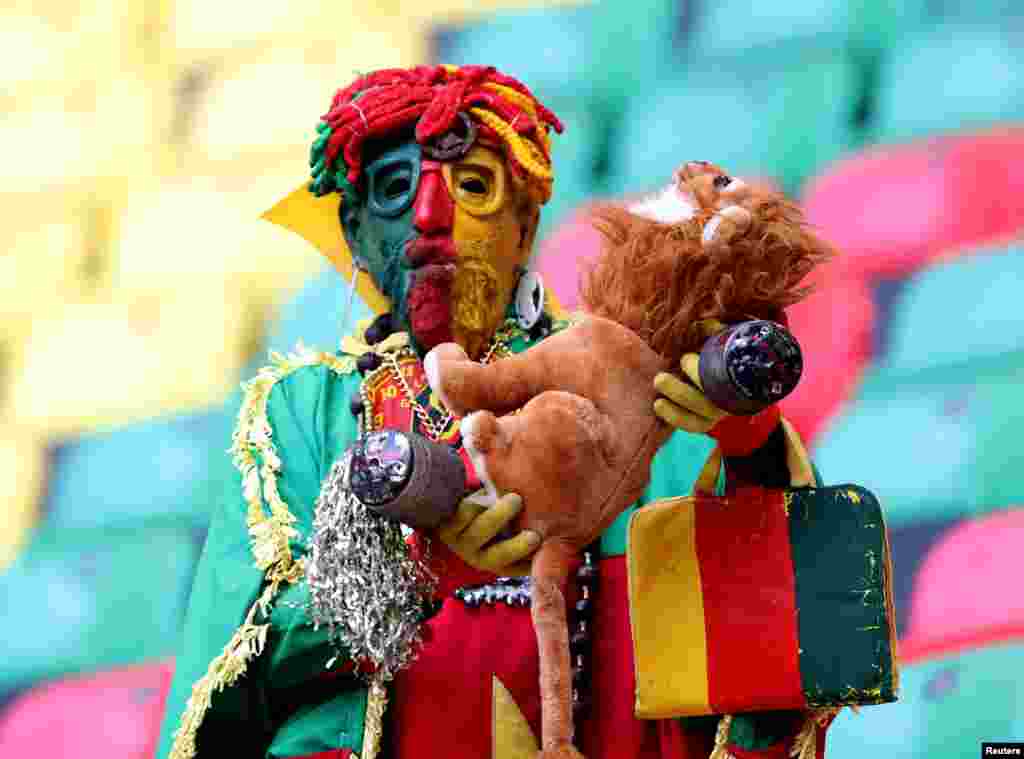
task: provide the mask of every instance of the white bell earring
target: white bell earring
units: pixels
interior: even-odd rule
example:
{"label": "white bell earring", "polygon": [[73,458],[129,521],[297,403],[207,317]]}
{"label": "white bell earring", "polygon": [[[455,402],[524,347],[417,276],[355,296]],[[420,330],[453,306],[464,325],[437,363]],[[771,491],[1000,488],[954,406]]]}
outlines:
{"label": "white bell earring", "polygon": [[514,303],[517,325],[524,330],[530,330],[538,324],[544,314],[545,292],[541,276],[537,272],[526,271],[521,275],[515,292]]}

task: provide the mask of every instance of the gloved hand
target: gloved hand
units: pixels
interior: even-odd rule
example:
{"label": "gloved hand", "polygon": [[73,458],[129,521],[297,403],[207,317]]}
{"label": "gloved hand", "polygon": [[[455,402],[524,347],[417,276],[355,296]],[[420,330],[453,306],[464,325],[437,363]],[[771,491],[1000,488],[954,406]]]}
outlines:
{"label": "gloved hand", "polygon": [[[711,402],[704,393],[699,371],[699,353],[688,353],[681,358],[680,369],[689,382],[666,372],[659,373],[654,380],[655,389],[663,396],[654,402],[654,413],[674,428],[697,434],[707,434],[718,442],[720,451],[725,456],[746,456],[762,446],[780,421],[780,412],[776,404],[753,416],[733,416]],[[720,321],[709,319],[701,323],[701,331],[706,339],[726,328]]]}
{"label": "gloved hand", "polygon": [[[662,372],[655,377],[654,387],[663,397],[655,400],[654,409],[657,416],[674,428],[697,434],[709,433],[716,423],[730,415],[716,406],[704,395],[699,374],[699,353],[688,353],[681,358],[680,367],[684,375],[691,380],[692,384],[670,373]],[[705,340],[727,328],[721,321],[709,319],[699,323],[699,329]]]}
{"label": "gloved hand", "polygon": [[437,529],[437,536],[465,562],[473,568],[503,576],[525,575],[530,573],[530,557],[541,543],[541,536],[532,530],[524,530],[510,538],[491,543],[515,518],[521,512],[523,505],[522,498],[518,494],[510,493],[500,497],[493,506],[488,507],[481,504],[471,495],[463,499],[451,519]]}

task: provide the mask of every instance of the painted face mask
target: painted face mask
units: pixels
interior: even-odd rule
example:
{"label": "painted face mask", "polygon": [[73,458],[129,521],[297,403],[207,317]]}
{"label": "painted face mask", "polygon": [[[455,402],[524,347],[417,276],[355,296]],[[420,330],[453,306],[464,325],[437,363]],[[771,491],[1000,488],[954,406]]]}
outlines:
{"label": "painted face mask", "polygon": [[360,204],[341,211],[349,246],[379,290],[391,300],[395,327],[409,331],[414,345],[421,354],[443,341],[457,341],[474,358],[482,354],[505,316],[532,245],[538,214],[526,191],[507,169],[502,154],[479,144],[454,161],[434,161],[411,139],[381,151],[365,168],[364,194]]}

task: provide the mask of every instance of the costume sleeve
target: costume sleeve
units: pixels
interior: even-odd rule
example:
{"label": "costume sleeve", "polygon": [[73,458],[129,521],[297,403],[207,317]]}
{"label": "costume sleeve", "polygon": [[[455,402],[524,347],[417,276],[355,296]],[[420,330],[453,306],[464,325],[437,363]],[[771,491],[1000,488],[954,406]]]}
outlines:
{"label": "costume sleeve", "polygon": [[[218,756],[227,745],[232,755],[262,756],[275,723],[273,692],[323,675],[326,662],[334,653],[327,644],[326,631],[314,631],[306,616],[307,587],[300,572],[272,587],[275,568],[296,567],[303,556],[322,477],[336,458],[354,438],[356,425],[346,405],[350,382],[326,366],[311,361],[282,363],[263,372],[248,386],[240,412],[233,451],[240,470],[230,482],[221,504],[213,509],[209,533],[193,586],[182,644],[166,708],[157,758],[186,759]],[[253,515],[261,516],[264,526],[253,530]]]}

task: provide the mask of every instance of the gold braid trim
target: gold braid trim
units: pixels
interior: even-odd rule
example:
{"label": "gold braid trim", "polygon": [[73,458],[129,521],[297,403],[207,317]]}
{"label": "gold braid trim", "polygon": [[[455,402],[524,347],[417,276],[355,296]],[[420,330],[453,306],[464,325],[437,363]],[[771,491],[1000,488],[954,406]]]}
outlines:
{"label": "gold braid trim", "polygon": [[715,737],[714,748],[708,759],[735,759],[734,755],[728,751],[727,747],[730,729],[733,718],[732,715],[722,715],[719,721]]}
{"label": "gold braid trim", "polygon": [[842,707],[831,707],[808,711],[807,717],[792,746],[789,753],[793,759],[815,759],[817,752],[817,728],[826,726],[830,719],[839,713]]}
{"label": "gold braid trim", "polygon": [[[323,365],[339,376],[352,373],[356,367],[354,358],[309,350],[300,343],[294,353],[284,356],[271,352],[270,357],[273,364],[260,370],[256,377],[243,385],[245,393],[231,447],[234,463],[242,475],[243,495],[248,505],[247,520],[255,566],[264,572],[267,585],[219,656],[211,662],[205,675],[195,683],[177,729],[168,759],[193,759],[196,754],[196,736],[204,718],[211,706],[213,694],[233,685],[246,670],[250,661],[264,650],[270,622],[256,624],[256,613],[269,620],[272,603],[283,583],[295,584],[302,579],[304,572],[303,561],[292,556],[290,540],[300,535],[292,525],[297,521],[278,492],[276,476],[281,468],[281,463],[271,439],[272,431],[266,415],[267,402],[273,385],[301,367]],[[269,505],[270,515],[265,514],[263,500]]]}
{"label": "gold braid trim", "polygon": [[[266,414],[266,408],[270,393],[276,383],[298,369],[307,366],[325,365],[337,374],[342,375],[355,371],[355,360],[350,356],[338,357],[328,353],[309,350],[300,344],[296,352],[285,356],[271,352],[270,357],[273,364],[260,370],[255,378],[243,386],[245,391],[231,450],[235,465],[242,474],[244,496],[248,504],[247,522],[256,566],[265,572],[269,581],[284,580],[292,584],[302,577],[301,560],[296,561],[291,554],[290,540],[299,536],[293,525],[296,520],[281,497],[277,487],[277,475],[281,467],[280,459],[271,439],[272,433]],[[269,516],[264,510],[263,501],[270,507]]]}
{"label": "gold braid trim", "polygon": [[383,719],[388,702],[387,689],[379,675],[373,679],[370,685],[364,723],[364,733],[363,737],[361,759],[374,759],[378,756],[383,734]]}
{"label": "gold braid trim", "polygon": [[244,622],[234,634],[220,655],[211,662],[205,675],[194,683],[167,759],[192,759],[196,753],[196,736],[204,718],[211,705],[213,693],[233,685],[246,670],[250,660],[261,653],[265,645],[270,624],[255,624],[255,616],[258,610],[266,617],[272,597],[276,594],[279,583],[271,583],[251,607]]}

